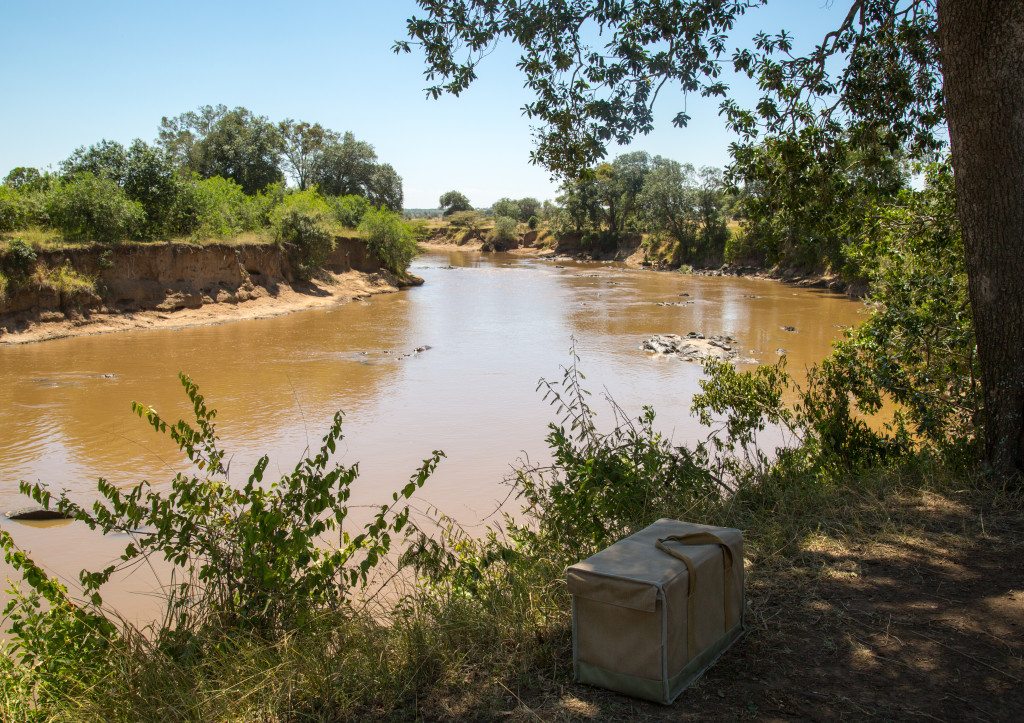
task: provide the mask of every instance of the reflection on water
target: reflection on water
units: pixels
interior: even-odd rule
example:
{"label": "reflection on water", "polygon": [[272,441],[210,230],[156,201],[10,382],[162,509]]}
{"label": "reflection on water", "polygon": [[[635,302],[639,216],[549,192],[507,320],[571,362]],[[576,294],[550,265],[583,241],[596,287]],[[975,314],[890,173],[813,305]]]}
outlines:
{"label": "reflection on water", "polygon": [[[668,358],[651,358],[637,348],[646,335],[691,331],[730,335],[739,340],[741,356],[772,363],[784,349],[794,373],[823,357],[842,327],[858,323],[861,305],[840,297],[763,280],[699,277],[630,269],[614,264],[556,262],[459,251],[419,257],[413,270],[427,280],[423,287],[331,308],[201,328],[129,332],[0,348],[0,511],[25,506],[17,491],[18,480],[43,481],[88,501],[100,476],[123,485],[146,478],[158,485],[183,466],[174,448],[129,412],[132,399],[151,405],[173,420],[190,411],[175,375],[189,373],[215,408],[234,478],[243,480],[260,454],[271,453],[271,472],[290,467],[307,447],[316,445],[336,409],[346,412],[346,440],[340,451],[344,462],[362,462],[354,504],[385,500],[433,448],[449,455],[423,492],[421,504],[431,504],[469,524],[489,514],[507,492],[500,483],[517,457],[543,458],[543,436],[553,413],[534,391],[539,377],[558,378],[573,336],[594,394],[607,390],[628,412],[653,403],[662,429],[681,444],[702,434],[687,410],[701,374],[699,366]],[[96,536],[78,525],[44,529],[3,522],[46,566],[74,577],[81,566],[105,564],[124,542],[95,543]]]}

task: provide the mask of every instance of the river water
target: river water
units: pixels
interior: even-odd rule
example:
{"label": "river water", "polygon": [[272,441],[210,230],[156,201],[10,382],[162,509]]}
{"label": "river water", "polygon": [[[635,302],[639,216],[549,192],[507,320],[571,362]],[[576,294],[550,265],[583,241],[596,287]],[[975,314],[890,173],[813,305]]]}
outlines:
{"label": "river water", "polygon": [[[346,438],[338,453],[344,463],[360,462],[361,475],[353,496],[354,505],[386,501],[434,448],[448,455],[415,503],[419,507],[433,506],[469,526],[481,522],[508,495],[503,480],[517,458],[544,459],[546,426],[556,415],[535,390],[540,377],[559,380],[573,340],[600,418],[610,422],[611,410],[600,401],[606,390],[628,413],[639,414],[641,404],[652,404],[658,414],[657,426],[679,444],[705,434],[688,411],[702,373],[700,366],[673,358],[656,358],[638,349],[643,338],[660,333],[728,334],[737,339],[743,359],[771,364],[784,349],[794,375],[823,358],[843,328],[860,322],[863,306],[844,297],[767,280],[696,276],[631,269],[618,264],[578,263],[451,250],[417,257],[412,270],[427,281],[422,287],[329,308],[270,318],[175,330],[144,330],[0,348],[0,511],[26,505],[17,491],[19,480],[43,481],[85,502],[93,498],[98,476],[124,486],[145,478],[158,486],[186,466],[173,446],[130,412],[131,400],[150,404],[172,421],[191,411],[176,376],[182,370],[195,378],[210,405],[219,410],[218,427],[229,455],[232,480],[244,482],[256,459],[265,452],[272,456],[268,474],[291,468],[306,447],[315,448],[336,410],[344,410]],[[46,568],[71,580],[84,565],[99,569],[117,556],[125,540],[104,540],[78,524],[27,524],[0,520],[0,524]],[[122,583],[111,600],[127,612],[142,610],[151,582]]]}

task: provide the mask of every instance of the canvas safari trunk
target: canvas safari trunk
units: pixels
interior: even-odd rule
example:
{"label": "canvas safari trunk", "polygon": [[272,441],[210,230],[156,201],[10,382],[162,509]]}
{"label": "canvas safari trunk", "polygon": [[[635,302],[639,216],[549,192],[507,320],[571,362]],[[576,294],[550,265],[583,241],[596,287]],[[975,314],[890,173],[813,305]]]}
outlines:
{"label": "canvas safari trunk", "polygon": [[744,598],[743,544],[741,531],[662,519],[566,570],[572,605],[574,673],[577,681],[668,705],[695,680],[739,637],[743,628]]}

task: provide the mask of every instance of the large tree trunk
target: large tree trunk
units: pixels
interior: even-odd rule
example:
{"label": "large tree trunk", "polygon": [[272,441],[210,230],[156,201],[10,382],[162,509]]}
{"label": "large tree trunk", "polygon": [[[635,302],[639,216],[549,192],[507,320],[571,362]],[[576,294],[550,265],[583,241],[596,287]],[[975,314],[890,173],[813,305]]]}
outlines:
{"label": "large tree trunk", "polygon": [[988,462],[996,473],[1008,475],[1024,473],[1024,0],[938,0],[938,13],[943,75],[957,199],[957,208],[963,231],[969,287],[984,391],[985,437]]}

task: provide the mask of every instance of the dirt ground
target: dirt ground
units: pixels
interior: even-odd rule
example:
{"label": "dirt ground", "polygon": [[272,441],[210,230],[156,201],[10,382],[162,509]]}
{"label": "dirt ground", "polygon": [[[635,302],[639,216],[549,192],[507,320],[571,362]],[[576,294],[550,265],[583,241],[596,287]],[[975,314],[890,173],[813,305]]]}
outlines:
{"label": "dirt ground", "polygon": [[914,498],[892,501],[893,521],[853,542],[820,536],[803,545],[797,559],[784,566],[752,567],[748,574],[748,632],[705,677],[668,707],[636,701],[585,686],[571,685],[542,692],[510,691],[508,717],[517,720],[556,720],[579,719],[654,721],[669,720],[971,720],[1004,721],[1024,720],[1024,516],[1016,512],[982,509],[927,492]]}

